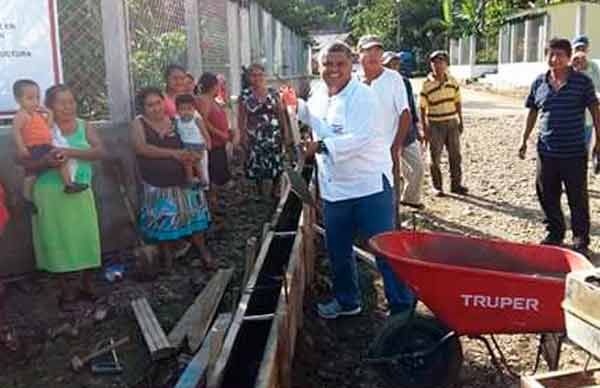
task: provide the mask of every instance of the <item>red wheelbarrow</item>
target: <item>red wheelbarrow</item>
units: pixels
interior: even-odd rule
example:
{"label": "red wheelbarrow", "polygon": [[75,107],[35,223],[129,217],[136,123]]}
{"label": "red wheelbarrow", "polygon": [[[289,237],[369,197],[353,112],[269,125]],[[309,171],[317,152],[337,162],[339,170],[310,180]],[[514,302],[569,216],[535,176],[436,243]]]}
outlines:
{"label": "red wheelbarrow", "polygon": [[[563,248],[466,237],[450,234],[403,231],[383,233],[372,238],[369,244],[377,254],[386,257],[396,276],[407,284],[421,301],[430,309],[434,316],[418,314],[390,318],[370,348],[368,358],[394,386],[439,388],[453,385],[457,381],[462,361],[462,350],[459,337],[464,335],[483,340],[496,363],[496,358],[489,342],[482,335],[529,333],[565,333],[565,322],[560,302],[564,299],[565,275],[571,271],[594,268],[584,256]],[[492,341],[498,352],[502,353],[492,335]],[[539,342],[538,361],[542,348],[542,341]],[[560,349],[560,344],[557,348],[556,365]]]}

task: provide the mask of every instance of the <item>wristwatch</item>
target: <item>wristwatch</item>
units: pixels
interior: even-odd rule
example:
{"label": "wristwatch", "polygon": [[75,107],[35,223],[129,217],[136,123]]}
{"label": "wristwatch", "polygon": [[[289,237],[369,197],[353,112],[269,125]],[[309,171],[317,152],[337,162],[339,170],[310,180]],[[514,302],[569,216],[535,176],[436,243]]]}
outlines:
{"label": "wristwatch", "polygon": [[324,142],[325,141],[319,140],[317,143],[317,148],[316,153],[323,154],[327,154],[328,152],[327,148]]}

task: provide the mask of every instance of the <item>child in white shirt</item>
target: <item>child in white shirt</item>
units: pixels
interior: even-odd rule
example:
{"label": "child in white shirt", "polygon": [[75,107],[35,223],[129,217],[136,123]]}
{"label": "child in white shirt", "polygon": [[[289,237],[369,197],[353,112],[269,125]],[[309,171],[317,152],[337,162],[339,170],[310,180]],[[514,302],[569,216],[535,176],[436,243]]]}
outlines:
{"label": "child in white shirt", "polygon": [[175,119],[176,129],[184,145],[184,148],[194,154],[196,162],[192,163],[186,163],[185,167],[188,180],[191,184],[199,184],[203,190],[208,190],[209,186],[208,161],[208,149],[210,149],[210,137],[203,124],[201,116],[196,112],[194,96],[187,94],[176,96],[176,101],[177,115]]}

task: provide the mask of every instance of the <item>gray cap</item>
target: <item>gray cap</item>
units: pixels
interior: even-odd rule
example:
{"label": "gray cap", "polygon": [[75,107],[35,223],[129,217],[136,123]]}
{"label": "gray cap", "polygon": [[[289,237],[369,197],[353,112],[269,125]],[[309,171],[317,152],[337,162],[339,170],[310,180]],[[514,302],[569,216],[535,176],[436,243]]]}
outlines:
{"label": "gray cap", "polygon": [[446,62],[448,62],[449,56],[447,51],[443,50],[436,50],[431,53],[429,57],[429,60],[432,61],[437,58],[439,57],[443,58]]}
{"label": "gray cap", "polygon": [[577,36],[572,42],[572,48],[574,49],[578,47],[585,46],[585,47],[589,46],[589,39],[588,37],[584,35],[579,35],[581,36]]}
{"label": "gray cap", "polygon": [[400,55],[397,53],[391,51],[387,51],[386,53],[385,51],[382,57],[382,62],[384,65],[388,64],[391,60],[396,59],[400,59]]}
{"label": "gray cap", "polygon": [[357,46],[358,51],[366,50],[370,48],[378,46],[379,47],[383,48],[383,44],[379,38],[375,35],[363,35],[359,40]]}

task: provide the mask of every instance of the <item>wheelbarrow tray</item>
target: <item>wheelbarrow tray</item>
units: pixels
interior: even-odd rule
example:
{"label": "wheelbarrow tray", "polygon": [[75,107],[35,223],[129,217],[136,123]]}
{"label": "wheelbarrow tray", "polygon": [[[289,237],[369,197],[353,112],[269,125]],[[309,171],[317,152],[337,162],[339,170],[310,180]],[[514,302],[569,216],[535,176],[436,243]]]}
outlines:
{"label": "wheelbarrow tray", "polygon": [[593,268],[588,260],[582,255],[563,248],[466,237],[451,234],[402,231],[379,234],[370,240],[370,245],[377,254],[386,257],[396,276],[407,284],[422,302],[426,304],[443,324],[458,335],[504,334],[525,333],[565,332],[565,321],[561,306],[564,296],[566,274],[572,271]]}

